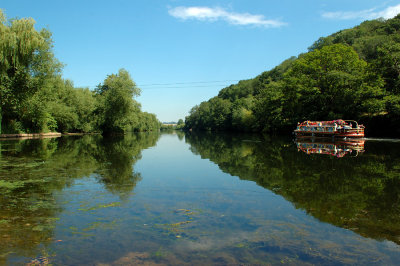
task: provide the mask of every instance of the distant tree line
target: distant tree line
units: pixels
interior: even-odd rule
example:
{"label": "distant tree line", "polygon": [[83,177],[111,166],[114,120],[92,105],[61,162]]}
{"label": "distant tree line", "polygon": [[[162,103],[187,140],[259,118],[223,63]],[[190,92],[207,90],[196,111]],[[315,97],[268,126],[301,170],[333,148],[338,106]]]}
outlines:
{"label": "distant tree line", "polygon": [[368,132],[376,134],[391,134],[396,135],[400,134],[400,14],[393,19],[385,20],[381,19],[364,22],[358,26],[351,29],[344,30],[318,40],[309,48],[309,52],[298,56],[290,58],[271,70],[263,73],[253,79],[241,81],[237,84],[222,89],[217,96],[212,98],[193,107],[186,119],[185,124],[187,129],[200,130],[227,130],[244,131],[287,132],[292,131],[298,121],[309,120],[354,119],[366,124]]}
{"label": "distant tree line", "polygon": [[87,88],[75,88],[70,80],[64,80],[61,75],[63,65],[55,58],[52,50],[53,44],[50,32],[46,28],[38,31],[34,28],[35,20],[28,18],[7,20],[0,8],[0,133],[22,133],[55,131],[64,132],[88,132],[119,133],[130,131],[145,131],[159,129],[160,124],[155,115],[141,111],[141,105],[132,98],[140,95],[140,91],[126,70],[122,69],[116,74],[108,75],[102,84],[99,84],[94,91]]}
{"label": "distant tree line", "polygon": [[163,122],[161,125],[160,131],[161,130],[183,130],[185,126],[183,119],[179,119],[178,122]]}

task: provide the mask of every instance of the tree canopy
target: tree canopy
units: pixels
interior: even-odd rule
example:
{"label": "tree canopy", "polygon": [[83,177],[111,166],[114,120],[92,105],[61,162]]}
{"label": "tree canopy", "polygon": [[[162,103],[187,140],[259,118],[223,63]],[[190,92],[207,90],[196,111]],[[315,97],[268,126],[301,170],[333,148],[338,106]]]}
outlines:
{"label": "tree canopy", "polygon": [[[241,81],[222,89],[217,96],[192,108],[185,124],[187,129],[202,130],[231,130],[244,131],[291,132],[295,126],[297,122],[304,120],[327,120],[340,118],[358,120],[366,125],[369,133],[393,135],[400,133],[400,50],[400,15],[392,19],[367,21],[354,28],[344,30],[318,40],[310,47],[308,52],[286,60],[271,70],[266,71],[253,79]],[[225,106],[221,112],[218,111],[221,105]]]}
{"label": "tree canopy", "polygon": [[122,69],[116,74],[108,75],[102,84],[93,91],[86,88],[75,88],[72,81],[62,79],[62,65],[55,57],[52,50],[53,44],[50,30],[44,29],[37,31],[35,27],[35,20],[28,18],[7,20],[2,10],[0,8],[0,133],[22,133],[55,131],[64,132],[88,132],[119,133],[130,131],[156,130],[160,128],[160,124],[155,115],[142,112],[139,103],[132,98],[140,96],[140,90],[132,79],[128,71]]}
{"label": "tree canopy", "polygon": [[23,19],[7,20],[4,13],[0,9],[0,98],[0,121],[8,127],[16,128],[30,128],[34,130],[46,130],[49,120],[40,110],[37,110],[35,119],[30,119],[29,109],[30,103],[35,100],[35,95],[41,88],[46,86],[51,79],[58,75],[61,70],[62,65],[56,60],[52,52],[52,44],[51,33],[45,29],[38,31],[34,29],[35,21],[32,19]]}

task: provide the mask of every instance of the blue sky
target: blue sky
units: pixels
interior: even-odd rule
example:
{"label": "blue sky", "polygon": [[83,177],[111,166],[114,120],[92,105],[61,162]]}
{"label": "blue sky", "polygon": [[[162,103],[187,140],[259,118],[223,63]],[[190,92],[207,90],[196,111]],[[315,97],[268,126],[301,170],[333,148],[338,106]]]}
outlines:
{"label": "blue sky", "polygon": [[37,23],[36,28],[46,27],[53,33],[54,51],[57,58],[65,64],[63,77],[72,80],[76,87],[87,87],[92,88],[104,81],[107,75],[118,72],[121,67],[129,71],[133,79],[142,90],[141,96],[136,99],[142,104],[142,110],[156,114],[160,121],[175,121],[186,116],[193,106],[218,94],[219,90],[240,80],[252,78],[263,72],[272,68],[287,58],[306,52],[308,47],[320,37],[329,35],[340,30],[355,26],[365,20],[381,17],[390,18],[400,12],[400,0],[284,0],[276,1],[264,0],[196,1],[166,0],[128,1],[117,0],[109,1],[72,0],[66,1],[58,0],[1,0],[0,6],[9,18],[33,17]]}

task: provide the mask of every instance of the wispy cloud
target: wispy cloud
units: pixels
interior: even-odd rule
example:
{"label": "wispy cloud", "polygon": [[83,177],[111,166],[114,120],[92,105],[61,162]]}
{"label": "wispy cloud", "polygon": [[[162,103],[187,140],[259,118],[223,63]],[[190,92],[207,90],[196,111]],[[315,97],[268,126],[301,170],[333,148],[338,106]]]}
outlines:
{"label": "wispy cloud", "polygon": [[400,4],[395,6],[390,6],[386,8],[383,10],[378,10],[378,8],[375,8],[358,11],[349,11],[327,12],[323,12],[322,17],[330,19],[339,19],[343,20],[354,19],[375,19],[380,18],[389,19],[394,17],[398,14],[400,13]]}
{"label": "wispy cloud", "polygon": [[217,8],[203,7],[187,7],[179,6],[181,7],[170,8],[168,12],[172,16],[184,20],[193,19],[205,21],[214,21],[223,20],[231,24],[236,25],[248,25],[268,27],[281,27],[287,24],[278,20],[271,20],[267,19],[262,15],[255,15],[247,13],[240,13],[230,12],[222,8],[216,7]]}

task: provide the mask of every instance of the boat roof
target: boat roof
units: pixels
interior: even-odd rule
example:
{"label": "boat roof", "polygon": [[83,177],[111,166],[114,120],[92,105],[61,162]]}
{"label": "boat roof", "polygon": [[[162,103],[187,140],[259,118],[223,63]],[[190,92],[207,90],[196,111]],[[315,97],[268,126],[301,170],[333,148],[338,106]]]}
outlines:
{"label": "boat roof", "polygon": [[315,121],[307,120],[300,123],[301,124],[310,124],[308,125],[316,124],[320,124],[318,123],[325,124],[335,124],[333,123],[340,124],[346,124],[346,122],[357,122],[353,120],[347,120],[339,119],[335,119],[337,120],[321,121]]}

